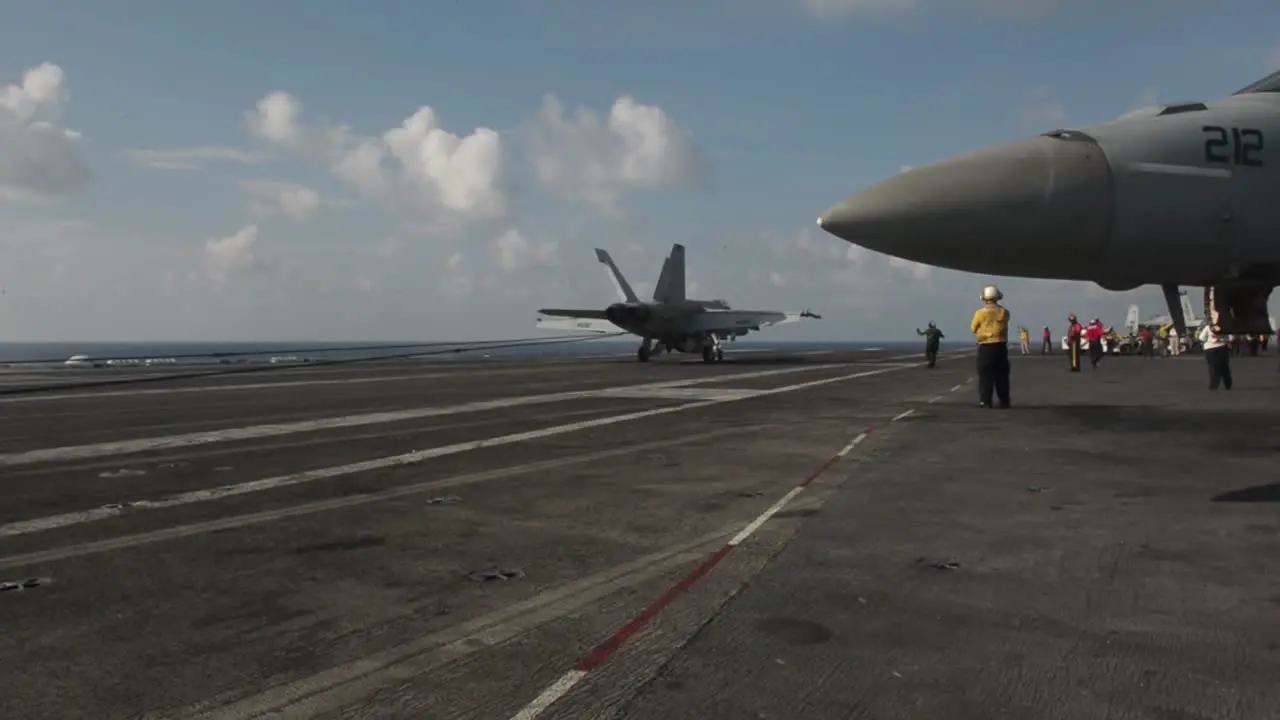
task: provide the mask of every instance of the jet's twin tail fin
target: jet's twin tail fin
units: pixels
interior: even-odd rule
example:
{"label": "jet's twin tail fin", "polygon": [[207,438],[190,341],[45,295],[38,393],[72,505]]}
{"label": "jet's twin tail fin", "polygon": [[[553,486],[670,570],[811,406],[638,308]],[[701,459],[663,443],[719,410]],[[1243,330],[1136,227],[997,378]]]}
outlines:
{"label": "jet's twin tail fin", "polygon": [[1124,327],[1129,333],[1136,334],[1139,327],[1140,321],[1139,308],[1136,304],[1129,306]]}
{"label": "jet's twin tail fin", "polygon": [[1180,292],[1180,303],[1185,323],[1189,329],[1194,325],[1198,325],[1202,313],[1196,312],[1189,294],[1185,291]]}
{"label": "jet's twin tail fin", "polygon": [[669,255],[665,260],[653,294],[653,301],[667,303],[683,302],[686,298],[685,271],[685,247],[679,243],[673,245]]}
{"label": "jet's twin tail fin", "polygon": [[640,302],[628,282],[614,263],[611,257],[607,251],[598,248],[595,250],[598,261],[607,266],[610,273],[610,277],[616,288],[623,302],[634,303]]}
{"label": "jet's twin tail fin", "polygon": [[[685,249],[683,245],[673,244],[670,253],[664,261],[653,295],[653,301],[661,303],[676,303],[686,301],[685,268]],[[598,261],[608,268],[610,277],[622,300],[629,303],[637,303],[641,302],[607,251],[598,248],[595,250]]]}

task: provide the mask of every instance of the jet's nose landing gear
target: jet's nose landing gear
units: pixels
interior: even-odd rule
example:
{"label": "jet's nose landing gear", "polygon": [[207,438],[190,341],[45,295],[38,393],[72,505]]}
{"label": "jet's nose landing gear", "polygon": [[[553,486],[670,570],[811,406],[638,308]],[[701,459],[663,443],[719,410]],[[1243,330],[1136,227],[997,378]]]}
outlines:
{"label": "jet's nose landing gear", "polygon": [[640,362],[646,362],[650,359],[652,348],[650,339],[647,338],[642,341],[637,353],[637,357]]}

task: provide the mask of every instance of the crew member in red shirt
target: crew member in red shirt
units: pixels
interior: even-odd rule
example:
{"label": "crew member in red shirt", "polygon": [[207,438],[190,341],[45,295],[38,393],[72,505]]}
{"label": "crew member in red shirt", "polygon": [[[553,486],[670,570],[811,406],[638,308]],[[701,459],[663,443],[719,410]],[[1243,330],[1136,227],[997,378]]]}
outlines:
{"label": "crew member in red shirt", "polygon": [[1066,336],[1068,344],[1068,356],[1070,360],[1070,372],[1080,372],[1079,352],[1082,335],[1082,327],[1074,313],[1070,313],[1068,317],[1069,324],[1066,332]]}
{"label": "crew member in red shirt", "polygon": [[1137,334],[1140,345],[1140,354],[1149,359],[1154,357],[1154,334],[1148,327],[1142,327]]}
{"label": "crew member in red shirt", "polygon": [[1105,334],[1105,330],[1100,319],[1096,318],[1085,328],[1085,337],[1089,344],[1088,352],[1092,367],[1095,371],[1103,355],[1103,339]]}
{"label": "crew member in red shirt", "polygon": [[1041,355],[1052,354],[1052,334],[1050,329],[1048,326],[1044,326],[1042,334],[1043,341]]}

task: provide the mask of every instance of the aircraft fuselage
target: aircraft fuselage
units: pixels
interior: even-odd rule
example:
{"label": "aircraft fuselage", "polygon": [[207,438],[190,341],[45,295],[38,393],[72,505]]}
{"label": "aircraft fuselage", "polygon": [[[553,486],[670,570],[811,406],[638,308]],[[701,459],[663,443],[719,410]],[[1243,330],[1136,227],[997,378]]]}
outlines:
{"label": "aircraft fuselage", "polygon": [[688,300],[674,303],[617,303],[608,307],[605,312],[609,321],[619,328],[649,341],[657,341],[659,347],[671,352],[700,353],[707,344],[714,344],[713,334],[719,337],[737,337],[759,328],[746,326],[738,330],[719,330],[712,332],[690,327],[690,318],[709,309],[728,309],[728,305],[722,301],[709,301]]}

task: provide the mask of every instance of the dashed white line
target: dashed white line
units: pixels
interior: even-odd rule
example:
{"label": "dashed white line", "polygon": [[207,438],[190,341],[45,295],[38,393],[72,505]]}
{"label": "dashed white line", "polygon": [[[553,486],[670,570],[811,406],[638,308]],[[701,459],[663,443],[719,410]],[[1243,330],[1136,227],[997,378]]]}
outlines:
{"label": "dashed white line", "polygon": [[533,720],[562,697],[588,674],[586,670],[573,669],[564,674],[519,712],[510,720]]}
{"label": "dashed white line", "polygon": [[845,456],[864,440],[868,437],[868,433],[863,432],[856,436],[845,446],[837,453],[837,457],[843,457]]}
{"label": "dashed white line", "polygon": [[914,410],[912,409],[908,409],[894,416],[889,422],[897,422],[904,419],[909,416],[913,414]]}
{"label": "dashed white line", "polygon": [[797,486],[781,498],[755,519],[736,535],[728,541],[728,546],[736,546],[742,543],[779,511],[780,511],[805,489],[804,486]]}
{"label": "dashed white line", "polygon": [[771,506],[753,520],[723,546],[646,608],[628,624],[622,627],[587,656],[580,660],[575,667],[560,676],[532,701],[521,709],[511,720],[534,720],[563,697],[594,670],[603,664],[633,635],[672,602],[718,565],[720,561],[789,504],[815,480],[867,437],[868,432],[864,431]]}

